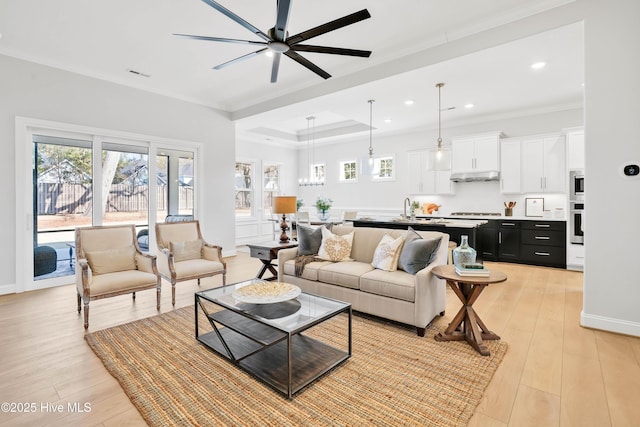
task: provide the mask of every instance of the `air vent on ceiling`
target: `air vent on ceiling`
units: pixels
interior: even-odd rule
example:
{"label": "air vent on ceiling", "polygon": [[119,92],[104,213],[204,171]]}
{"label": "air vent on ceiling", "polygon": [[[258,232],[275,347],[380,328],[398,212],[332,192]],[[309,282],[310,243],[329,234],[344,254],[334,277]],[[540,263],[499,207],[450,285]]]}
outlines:
{"label": "air vent on ceiling", "polygon": [[126,71],[132,74],[148,78],[151,77],[149,74],[147,74],[140,72],[136,70],[131,69],[127,69]]}

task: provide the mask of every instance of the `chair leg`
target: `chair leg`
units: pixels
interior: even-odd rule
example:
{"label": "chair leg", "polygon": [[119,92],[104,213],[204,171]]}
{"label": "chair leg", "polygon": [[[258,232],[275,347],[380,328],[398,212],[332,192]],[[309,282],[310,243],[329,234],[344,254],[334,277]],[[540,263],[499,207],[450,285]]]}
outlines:
{"label": "chair leg", "polygon": [[172,305],[175,306],[175,283],[172,283]]}
{"label": "chair leg", "polygon": [[89,321],[89,303],[90,302],[86,301],[84,303],[84,328],[85,330],[88,329],[89,324],[88,319]]}
{"label": "chair leg", "polygon": [[132,294],[132,298],[134,301],[136,297],[136,293],[134,291]]}
{"label": "chair leg", "polygon": [[200,286],[200,278],[198,278],[197,281],[198,286]]}
{"label": "chair leg", "polygon": [[77,295],[77,309],[79,314],[81,311],[81,305],[82,297],[78,292]]}
{"label": "chair leg", "polygon": [[157,310],[160,310],[161,292],[161,288],[159,285],[157,288]]}
{"label": "chair leg", "polygon": [[226,284],[226,273],[223,273],[222,279],[223,283],[223,286],[227,285]]}

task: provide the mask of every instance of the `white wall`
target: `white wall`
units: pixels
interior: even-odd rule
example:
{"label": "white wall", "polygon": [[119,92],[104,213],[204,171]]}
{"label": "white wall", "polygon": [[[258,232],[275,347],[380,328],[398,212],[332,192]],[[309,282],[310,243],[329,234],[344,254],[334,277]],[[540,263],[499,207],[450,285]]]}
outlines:
{"label": "white wall", "polygon": [[233,202],[233,177],[235,153],[235,134],[233,125],[225,115],[212,109],[44,66],[0,55],[0,143],[3,151],[0,160],[0,182],[4,183],[4,209],[0,209],[1,238],[0,243],[0,288],[15,286],[16,274],[16,236],[22,237],[22,230],[16,232],[15,153],[15,117],[19,116],[38,119],[202,143],[204,147],[202,159],[205,196],[199,213],[205,238],[222,245],[225,251],[235,250],[235,238],[233,228],[227,226],[234,221]]}
{"label": "white wall", "polygon": [[638,251],[636,247],[640,241],[640,179],[631,180],[622,178],[618,171],[621,165],[628,162],[640,163],[640,107],[636,98],[640,91],[640,27],[638,23],[640,4],[637,0],[613,0],[605,2],[597,0],[582,0],[585,11],[585,70],[586,80],[585,84],[586,198],[586,260],[584,302],[582,325],[640,336],[640,279],[637,273]]}
{"label": "white wall", "polygon": [[[385,137],[376,137],[374,130],[373,144],[375,155],[395,154],[397,168],[395,181],[385,182],[372,182],[369,177],[360,177],[357,184],[338,182],[338,161],[359,158],[367,155],[369,143],[368,135],[362,139],[344,143],[316,146],[316,163],[325,162],[327,175],[326,185],[322,187],[303,187],[298,190],[299,197],[304,199],[306,208],[313,209],[314,203],[318,196],[331,198],[334,202],[333,208],[336,212],[347,209],[356,209],[363,212],[397,215],[402,212],[404,199],[408,196],[409,181],[407,155],[408,151],[435,147],[437,136],[437,129],[423,131]],[[557,132],[561,132],[563,128],[583,125],[583,109],[572,109],[563,111],[509,119],[491,120],[455,127],[446,127],[444,123],[442,133],[445,146],[450,144],[451,138],[462,135],[501,131],[508,137],[514,137]],[[445,214],[458,211],[502,212],[504,200],[520,200],[513,215],[524,215],[524,196],[501,195],[499,191],[499,181],[491,182],[456,183],[456,194],[452,196],[423,196],[411,198],[422,202],[429,201],[442,205],[440,213]],[[545,197],[545,208],[565,207],[565,197],[551,196],[529,195],[529,197]],[[301,176],[306,172],[307,158],[306,149],[300,151],[298,158]]]}

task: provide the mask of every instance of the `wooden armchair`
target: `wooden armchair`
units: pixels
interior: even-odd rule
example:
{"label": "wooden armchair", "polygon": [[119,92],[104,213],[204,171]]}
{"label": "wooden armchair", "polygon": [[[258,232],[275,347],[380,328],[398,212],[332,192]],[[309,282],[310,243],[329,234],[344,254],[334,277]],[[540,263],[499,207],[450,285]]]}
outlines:
{"label": "wooden armchair", "polygon": [[226,264],[222,257],[222,250],[220,246],[208,244],[203,240],[198,220],[188,221],[157,223],[155,227],[158,252],[158,268],[161,276],[170,282],[172,286],[172,304],[175,305],[175,286],[177,282],[197,279],[199,284],[201,278],[222,274],[222,284],[226,285]]}
{"label": "wooden armchair", "polygon": [[155,288],[157,296],[157,309],[160,310],[161,280],[156,265],[156,257],[141,252],[138,246],[135,225],[118,225],[77,228],[75,232],[76,254],[76,277],[78,312],[80,314],[84,301],[84,328],[88,329],[89,302],[93,300],[125,294],[132,293],[134,299],[137,291]]}

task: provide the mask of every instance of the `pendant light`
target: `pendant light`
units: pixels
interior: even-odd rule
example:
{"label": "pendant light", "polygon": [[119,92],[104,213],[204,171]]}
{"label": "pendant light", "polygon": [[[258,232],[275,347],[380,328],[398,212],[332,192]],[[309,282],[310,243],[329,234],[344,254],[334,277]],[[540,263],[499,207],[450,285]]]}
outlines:
{"label": "pendant light", "polygon": [[435,85],[438,89],[438,129],[437,150],[436,157],[439,161],[442,157],[442,149],[441,126],[441,89],[444,85],[444,83],[439,83]]}
{"label": "pendant light", "polygon": [[[313,161],[315,164],[315,116],[310,116],[306,118],[307,122],[307,167],[308,179],[306,176],[304,179],[300,178],[299,181],[299,186],[324,186],[324,179],[316,180],[315,178],[315,174],[311,175],[311,160],[310,162],[312,150],[313,152]],[[313,135],[313,144],[310,142]]]}
{"label": "pendant light", "polygon": [[369,146],[369,158],[368,156],[369,168],[371,169],[373,165],[373,156],[372,135],[373,126],[372,121],[372,110],[373,102],[375,102],[374,98],[367,101],[369,102],[370,108],[370,125]]}

